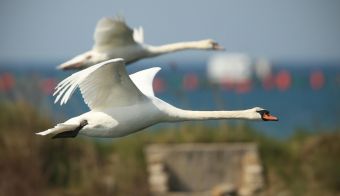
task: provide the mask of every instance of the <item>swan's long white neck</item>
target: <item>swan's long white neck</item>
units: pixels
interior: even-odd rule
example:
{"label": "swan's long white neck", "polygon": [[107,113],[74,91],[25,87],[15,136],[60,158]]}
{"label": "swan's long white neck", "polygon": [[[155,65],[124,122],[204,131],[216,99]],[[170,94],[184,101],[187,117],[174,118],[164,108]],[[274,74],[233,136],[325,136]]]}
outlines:
{"label": "swan's long white neck", "polygon": [[179,42],[177,43],[167,44],[159,46],[148,46],[147,49],[148,51],[150,56],[156,56],[167,53],[179,51],[184,50],[193,49],[200,50],[209,49],[206,43],[205,44],[205,40],[201,40],[202,41]]}
{"label": "swan's long white neck", "polygon": [[167,120],[170,121],[179,121],[200,120],[204,120],[225,119],[241,119],[256,120],[260,120],[260,116],[255,113],[250,109],[246,110],[225,111],[198,111],[184,110],[177,108],[174,107],[167,111],[168,115],[169,115]]}

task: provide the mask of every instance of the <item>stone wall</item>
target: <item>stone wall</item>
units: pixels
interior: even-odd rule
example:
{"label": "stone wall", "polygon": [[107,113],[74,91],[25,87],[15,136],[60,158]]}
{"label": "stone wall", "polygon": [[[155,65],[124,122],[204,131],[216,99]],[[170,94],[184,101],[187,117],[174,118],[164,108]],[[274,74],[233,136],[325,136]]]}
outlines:
{"label": "stone wall", "polygon": [[260,162],[257,149],[257,145],[253,143],[232,143],[204,144],[194,143],[192,144],[157,144],[149,145],[145,150],[148,168],[150,189],[154,195],[252,195],[260,191],[264,185],[263,174],[262,176],[263,169]]}

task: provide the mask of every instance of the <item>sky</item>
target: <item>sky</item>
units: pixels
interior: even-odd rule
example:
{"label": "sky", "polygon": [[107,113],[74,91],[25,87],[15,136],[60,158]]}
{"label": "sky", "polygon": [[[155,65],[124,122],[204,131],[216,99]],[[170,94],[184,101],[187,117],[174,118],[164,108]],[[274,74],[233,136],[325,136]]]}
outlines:
{"label": "sky", "polygon": [[[239,52],[248,54],[252,57],[264,57],[274,60],[340,61],[340,0],[287,0],[283,1],[261,0],[213,0],[209,1],[187,0],[174,0],[170,1],[152,0],[137,1],[125,0],[60,0],[56,1],[38,0],[0,0],[0,61],[65,61],[74,56],[91,48],[93,43],[93,34],[96,23],[101,17],[122,15],[131,27],[144,26],[145,43],[157,45],[180,41],[187,41],[211,38],[215,40],[225,47],[227,52],[233,53]],[[156,58],[160,60],[205,60],[215,52],[208,51],[187,51],[174,54],[169,54]]]}

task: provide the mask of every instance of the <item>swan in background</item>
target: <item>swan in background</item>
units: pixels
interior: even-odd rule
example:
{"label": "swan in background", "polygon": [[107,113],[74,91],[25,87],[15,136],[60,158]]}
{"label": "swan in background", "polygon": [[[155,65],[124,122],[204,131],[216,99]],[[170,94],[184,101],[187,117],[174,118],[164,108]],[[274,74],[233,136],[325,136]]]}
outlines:
{"label": "swan in background", "polygon": [[123,59],[119,58],[99,63],[86,69],[77,72],[60,82],[57,86],[54,95],[56,95],[55,104],[59,101],[61,105],[67,103],[76,88],[79,87],[84,100],[90,109],[90,111],[61,123],[50,129],[35,134],[41,135],[54,134],[54,138],[76,137],[78,133],[95,137],[108,137],[112,138],[124,136],[141,130],[145,128],[161,122],[175,122],[193,120],[224,119],[239,119],[254,120],[275,121],[279,119],[269,114],[267,110],[257,107],[251,109],[234,111],[193,111],[180,109],[175,107],[156,97],[155,97],[152,85],[153,79],[160,68],[156,67],[137,72],[128,76]]}
{"label": "swan in background", "polygon": [[115,58],[123,58],[126,62],[128,64],[144,58],[152,57],[168,53],[184,50],[194,49],[201,50],[224,50],[221,46],[213,40],[209,39],[199,41],[181,42],[163,45],[161,46],[152,46],[144,43],[144,35],[142,27],[137,28],[133,30],[129,27],[127,25],[122,18],[116,18],[114,19],[105,17],[98,21],[94,34],[94,45],[91,50],[79,55],[68,61],[58,66],[58,68],[63,70],[70,69],[82,69],[107,60]]}

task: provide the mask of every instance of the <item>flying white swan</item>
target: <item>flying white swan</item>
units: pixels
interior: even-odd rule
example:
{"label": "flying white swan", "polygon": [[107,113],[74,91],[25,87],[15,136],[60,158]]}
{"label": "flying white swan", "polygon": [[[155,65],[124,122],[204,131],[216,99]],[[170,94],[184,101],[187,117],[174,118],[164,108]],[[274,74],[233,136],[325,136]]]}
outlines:
{"label": "flying white swan", "polygon": [[119,58],[106,61],[77,72],[65,79],[57,85],[54,95],[56,95],[55,103],[59,101],[61,105],[65,104],[69,99],[77,87],[79,87],[84,100],[91,111],[70,119],[65,122],[58,124],[54,127],[45,131],[37,133],[39,135],[56,134],[53,138],[74,137],[79,133],[89,136],[100,137],[121,137],[133,133],[160,122],[174,122],[192,120],[223,119],[242,119],[272,121],[279,120],[270,114],[267,110],[257,107],[251,109],[234,111],[195,111],[183,110],[175,107],[156,97],[155,97],[152,86],[153,79],[160,68],[156,67],[137,72],[128,76],[125,67],[124,59]]}
{"label": "flying white swan", "polygon": [[209,39],[198,41],[183,42],[168,44],[160,46],[152,46],[144,43],[144,36],[143,29],[140,27],[132,30],[121,18],[116,18],[114,19],[105,17],[98,21],[94,34],[94,45],[91,50],[79,55],[68,61],[58,66],[59,69],[82,69],[107,60],[115,58],[123,58],[127,64],[131,63],[143,58],[158,56],[159,55],[184,50],[192,49],[205,50],[223,50],[223,48],[214,41]]}

